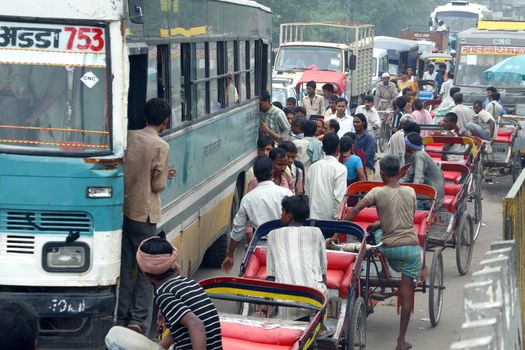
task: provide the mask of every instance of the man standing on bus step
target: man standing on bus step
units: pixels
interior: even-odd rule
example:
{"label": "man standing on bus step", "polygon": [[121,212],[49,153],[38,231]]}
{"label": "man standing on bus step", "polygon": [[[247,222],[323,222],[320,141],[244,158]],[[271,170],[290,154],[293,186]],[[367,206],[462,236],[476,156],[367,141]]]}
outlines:
{"label": "man standing on bus step", "polygon": [[161,217],[160,198],[159,193],[164,190],[167,179],[175,176],[175,170],[169,169],[169,145],[158,135],[167,127],[171,113],[171,109],[167,102],[157,97],[148,101],[145,106],[145,117],[147,126],[139,130],[129,131],[125,156],[124,191],[124,218],[122,240],[122,249],[118,311],[117,316],[117,324],[125,326],[143,334],[147,330],[145,323],[152,301],[153,289],[141,271],[134,280],[133,272],[137,265],[136,256],[137,249],[143,240],[156,234],[156,226]]}
{"label": "man standing on bus step", "polygon": [[303,98],[302,102],[302,106],[306,109],[306,116],[308,119],[312,115],[322,115],[324,116],[326,108],[325,107],[324,98],[316,94],[316,81],[310,81],[306,83],[307,96]]}
{"label": "man standing on bus step", "polygon": [[271,96],[268,91],[263,91],[259,99],[259,109],[260,133],[271,137],[275,141],[279,143],[290,138],[290,134],[291,128],[287,118],[283,110],[273,105],[271,101]]}
{"label": "man standing on bus step", "polygon": [[232,229],[230,233],[231,238],[226,258],[223,260],[221,268],[225,272],[229,273],[233,266],[236,247],[245,235],[245,231],[250,223],[255,229],[262,224],[266,222],[279,219],[281,212],[281,202],[284,197],[294,195],[289,189],[276,185],[272,179],[274,170],[274,163],[270,158],[262,157],[255,160],[253,168],[255,176],[258,182],[256,187],[242,198],[239,209],[235,216]]}

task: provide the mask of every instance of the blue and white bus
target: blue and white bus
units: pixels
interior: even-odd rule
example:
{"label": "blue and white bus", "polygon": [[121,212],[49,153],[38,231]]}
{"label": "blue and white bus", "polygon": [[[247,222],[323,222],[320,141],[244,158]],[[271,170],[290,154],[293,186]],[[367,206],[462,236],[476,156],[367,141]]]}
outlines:
{"label": "blue and white bus", "polygon": [[[2,4],[0,26],[0,300],[22,300],[34,306],[40,317],[40,346],[44,348],[103,349],[103,337],[113,321],[120,267],[121,228],[123,216],[123,177],[127,130],[144,127],[143,108],[145,101],[153,97],[165,98],[173,108],[170,127],[162,136],[171,146],[170,164],[178,173],[162,193],[162,220],[159,227],[179,249],[183,274],[191,274],[203,262],[217,266],[225,254],[228,228],[239,202],[245,174],[256,154],[258,96],[261,91],[270,88],[270,70],[271,13],[268,8],[247,0],[90,0],[21,0]],[[237,104],[227,98],[226,75],[232,72],[239,97]]]}

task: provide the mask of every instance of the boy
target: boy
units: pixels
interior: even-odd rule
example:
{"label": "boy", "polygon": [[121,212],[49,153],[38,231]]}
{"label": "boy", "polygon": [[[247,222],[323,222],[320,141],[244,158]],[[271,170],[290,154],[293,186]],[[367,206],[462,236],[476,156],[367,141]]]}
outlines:
{"label": "boy", "polygon": [[284,149],[287,153],[288,160],[287,165],[288,169],[287,170],[291,175],[294,186],[294,191],[293,191],[296,195],[300,195],[304,194],[304,173],[303,171],[304,167],[302,163],[296,160],[297,154],[297,147],[293,142],[289,141],[284,141],[279,147]]}

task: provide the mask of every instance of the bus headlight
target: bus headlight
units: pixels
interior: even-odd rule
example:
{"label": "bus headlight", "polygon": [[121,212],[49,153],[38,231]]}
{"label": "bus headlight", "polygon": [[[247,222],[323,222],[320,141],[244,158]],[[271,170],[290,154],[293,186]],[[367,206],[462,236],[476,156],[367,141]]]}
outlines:
{"label": "bus headlight", "polygon": [[87,187],[86,194],[88,198],[96,199],[105,198],[111,198],[112,196],[112,187]]}
{"label": "bus headlight", "polygon": [[43,250],[43,269],[49,272],[84,272],[89,268],[90,258],[90,250],[88,244],[81,242],[76,242],[72,244],[67,244],[63,242],[49,242],[44,245]]}

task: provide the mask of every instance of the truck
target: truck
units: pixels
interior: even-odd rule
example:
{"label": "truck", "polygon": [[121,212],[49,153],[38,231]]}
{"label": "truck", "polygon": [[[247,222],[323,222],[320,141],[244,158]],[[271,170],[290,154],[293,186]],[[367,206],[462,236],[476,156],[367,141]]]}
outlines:
{"label": "truck", "polygon": [[[297,84],[305,70],[321,70],[344,73],[347,79],[345,96],[349,101],[351,106],[357,106],[359,98],[369,93],[372,89],[374,33],[374,26],[365,24],[318,22],[309,22],[307,23],[283,23],[280,27],[279,44],[272,73],[272,79],[289,79],[293,85]],[[318,86],[319,92],[322,86]]]}
{"label": "truck", "polygon": [[447,52],[449,47],[448,38],[449,34],[448,31],[430,31],[427,26],[415,25],[409,25],[408,28],[403,29],[400,33],[400,39],[413,40],[418,42],[421,41],[427,41],[434,42],[438,51]]}

